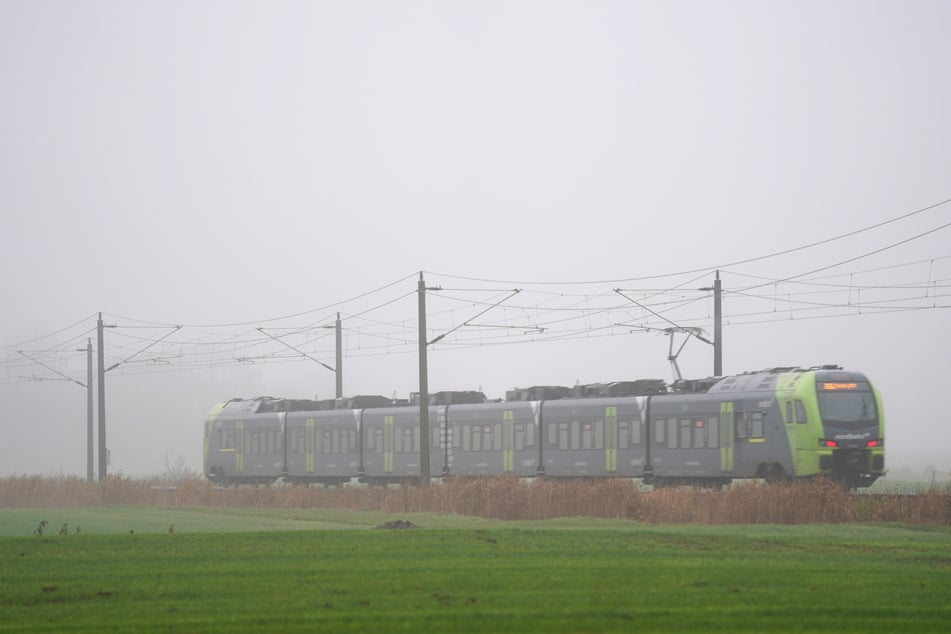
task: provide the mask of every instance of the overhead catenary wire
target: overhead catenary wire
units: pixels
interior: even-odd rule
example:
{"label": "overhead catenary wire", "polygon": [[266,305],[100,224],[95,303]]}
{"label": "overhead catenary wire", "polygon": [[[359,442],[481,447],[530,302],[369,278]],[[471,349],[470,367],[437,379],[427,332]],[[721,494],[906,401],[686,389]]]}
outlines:
{"label": "overhead catenary wire", "polygon": [[[616,323],[642,324],[651,329],[666,323],[692,325],[710,323],[708,296],[690,287],[714,269],[626,279],[630,281],[692,276],[667,287],[624,289],[637,295],[636,306],[618,301],[615,293],[592,282],[591,287],[554,289],[549,282],[520,289],[519,299],[483,325],[471,318],[460,325],[455,315],[462,306],[490,308],[509,290],[490,287],[496,281],[482,280],[487,286],[452,288],[431,295],[429,312],[431,333],[453,328],[453,339],[440,338],[438,349],[449,351],[475,346],[529,344],[591,336],[622,336],[629,333]],[[217,324],[184,325],[160,338],[139,334],[151,328],[172,327],[165,323],[112,315],[125,324],[110,334],[108,356],[134,363],[120,372],[134,373],[160,364],[172,371],[199,368],[230,367],[253,358],[285,363],[294,359],[261,349],[269,340],[251,325],[279,332],[295,347],[314,345],[326,335],[314,333],[325,326],[326,316],[308,325],[292,326],[285,322],[335,307],[343,308],[348,341],[343,352],[349,356],[400,353],[415,346],[413,326],[417,321],[410,302],[401,303],[416,293],[410,289],[367,307],[354,304],[415,277],[413,273],[340,302],[275,318]],[[870,314],[948,308],[946,290],[951,280],[940,268],[951,256],[944,255],[829,274],[832,270],[880,254],[948,228],[949,222],[878,247],[794,274],[771,277],[736,266],[725,270],[732,276],[756,281],[724,289],[724,297],[734,307],[727,316],[729,325],[755,323],[766,315],[800,319],[832,318],[865,310]],[[40,352],[28,351],[52,366],[70,363],[67,351],[89,332],[89,318],[0,350],[22,349],[41,342]],[[946,204],[950,199],[898,217],[825,240],[744,261],[755,261],[815,246],[877,228]],[[11,375],[24,366],[22,357],[0,358],[8,382],[19,379]],[[463,296],[470,292],[497,295],[489,298]],[[134,347],[117,341],[139,342],[131,356],[125,351]],[[770,302],[769,311],[757,307],[757,302]],[[756,290],[768,287],[774,290],[767,295]]]}

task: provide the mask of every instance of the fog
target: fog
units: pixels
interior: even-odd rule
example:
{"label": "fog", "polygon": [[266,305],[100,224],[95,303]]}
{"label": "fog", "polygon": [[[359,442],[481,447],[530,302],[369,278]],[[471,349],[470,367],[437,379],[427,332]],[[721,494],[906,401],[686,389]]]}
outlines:
{"label": "fog", "polygon": [[86,474],[86,363],[87,340],[97,353],[97,318],[102,314],[109,472],[137,476],[157,473],[176,461],[200,469],[203,418],[219,400],[262,395],[330,399],[335,389],[334,320],[342,318],[344,393],[406,397],[418,389],[418,282],[422,271],[426,288],[430,390],[481,390],[494,399],[515,387],[674,377],[671,350],[684,377],[712,375],[713,348],[679,329],[699,328],[712,340],[714,277],[719,273],[723,289],[723,370],[729,374],[771,367],[834,364],[866,373],[885,397],[887,463],[951,468],[945,388],[951,373],[951,335],[948,328],[951,204],[951,5],[945,2],[268,2],[208,1],[199,3],[5,0],[0,5],[0,212],[2,216],[0,354],[0,474]]}

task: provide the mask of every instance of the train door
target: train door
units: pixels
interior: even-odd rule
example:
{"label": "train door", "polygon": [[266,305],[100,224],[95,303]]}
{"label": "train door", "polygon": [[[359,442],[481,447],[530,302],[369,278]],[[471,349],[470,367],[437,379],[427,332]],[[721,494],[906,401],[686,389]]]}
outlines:
{"label": "train door", "polygon": [[244,421],[236,421],[235,438],[235,472],[239,474],[243,473],[244,469],[245,436],[244,429]]}
{"label": "train door", "polygon": [[617,469],[618,427],[617,406],[606,406],[605,411],[604,438],[605,456],[605,470],[609,473],[616,473]]}
{"label": "train door", "polygon": [[505,410],[503,414],[502,437],[503,467],[504,473],[512,473],[514,470],[514,449],[515,439],[514,410]]}
{"label": "train door", "polygon": [[307,418],[305,432],[305,469],[306,473],[311,474],[315,471],[315,447],[316,443],[315,432],[315,418]]}
{"label": "train door", "polygon": [[795,426],[795,420],[793,412],[793,400],[786,400],[783,404],[781,417],[784,421],[786,434],[790,447],[790,455],[792,462],[794,474],[800,472],[799,464],[798,441]]}
{"label": "train door", "polygon": [[394,469],[394,415],[385,415],[384,420],[384,473],[392,473]]}
{"label": "train door", "polygon": [[720,402],[720,423],[719,427],[720,453],[720,470],[724,473],[729,473],[733,471],[734,467],[734,411],[732,402]]}

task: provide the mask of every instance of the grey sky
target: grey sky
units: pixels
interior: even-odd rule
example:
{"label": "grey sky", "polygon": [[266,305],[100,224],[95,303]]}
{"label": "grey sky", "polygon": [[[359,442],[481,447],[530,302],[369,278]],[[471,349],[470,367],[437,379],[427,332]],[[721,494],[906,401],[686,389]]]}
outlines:
{"label": "grey sky", "polygon": [[[699,291],[722,266],[726,314],[724,368],[730,373],[781,365],[839,364],[868,373],[886,396],[889,453],[951,464],[944,393],[951,366],[946,287],[951,276],[950,204],[788,255],[731,265],[855,232],[951,198],[951,5],[945,2],[44,2],[0,0],[0,211],[2,215],[0,389],[6,405],[0,424],[0,473],[85,473],[85,392],[54,374],[17,353],[22,349],[60,372],[86,380],[82,348],[99,311],[107,314],[107,352],[112,363],[137,355],[107,376],[110,469],[138,475],[161,471],[165,454],[199,467],[202,418],[215,402],[240,395],[333,396],[333,374],[277,342],[245,347],[261,326],[274,336],[310,327],[287,341],[323,362],[333,363],[331,332],[320,328],[339,310],[345,319],[345,391],[405,396],[416,387],[414,292],[420,269],[433,285],[467,290],[430,294],[432,337],[460,325],[517,287],[524,291],[477,322],[509,329],[462,327],[430,351],[432,389],[484,389],[492,398],[517,385],[566,384],[650,377],[671,379],[665,336],[612,324],[668,325],[610,290],[619,287],[678,324],[712,329],[711,300]],[[710,347],[691,340],[679,359],[685,376],[707,376],[712,368]],[[528,334],[521,326],[545,322],[546,333]]]}

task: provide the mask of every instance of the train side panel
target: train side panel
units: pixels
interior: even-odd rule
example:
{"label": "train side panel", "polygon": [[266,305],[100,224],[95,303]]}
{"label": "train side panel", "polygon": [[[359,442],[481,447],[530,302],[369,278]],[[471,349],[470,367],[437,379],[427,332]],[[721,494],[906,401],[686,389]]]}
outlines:
{"label": "train side panel", "polygon": [[620,397],[616,398],[570,399],[542,402],[540,409],[540,431],[543,454],[544,476],[549,477],[637,477],[642,475],[646,462],[646,441],[643,422],[648,397]]}
{"label": "train side panel", "polygon": [[287,462],[286,475],[296,481],[330,483],[344,482],[360,474],[360,436],[359,423],[361,410],[328,410],[307,412],[290,412],[286,414]]}
{"label": "train side panel", "polygon": [[463,476],[498,475],[534,476],[538,470],[539,454],[537,435],[539,402],[524,401],[520,402],[451,405],[446,408],[447,443],[445,460],[450,474]]}
{"label": "train side panel", "polygon": [[269,481],[281,476],[284,470],[283,430],[284,413],[244,414],[230,411],[226,406],[208,426],[206,474],[215,481],[226,483],[257,483]]}
{"label": "train side panel", "polygon": [[[363,409],[363,443],[362,448],[365,477],[372,481],[396,481],[420,476],[420,455],[421,441],[419,431],[419,409],[414,407]],[[445,459],[443,429],[446,406],[431,406],[429,410],[429,437],[427,441],[430,453],[430,476],[441,476]]]}
{"label": "train side panel", "polygon": [[653,475],[659,479],[694,479],[711,478],[717,480],[732,479],[737,472],[737,463],[732,422],[734,416],[732,407],[725,408],[721,429],[721,402],[706,395],[651,396],[649,408],[650,442],[650,461]]}

